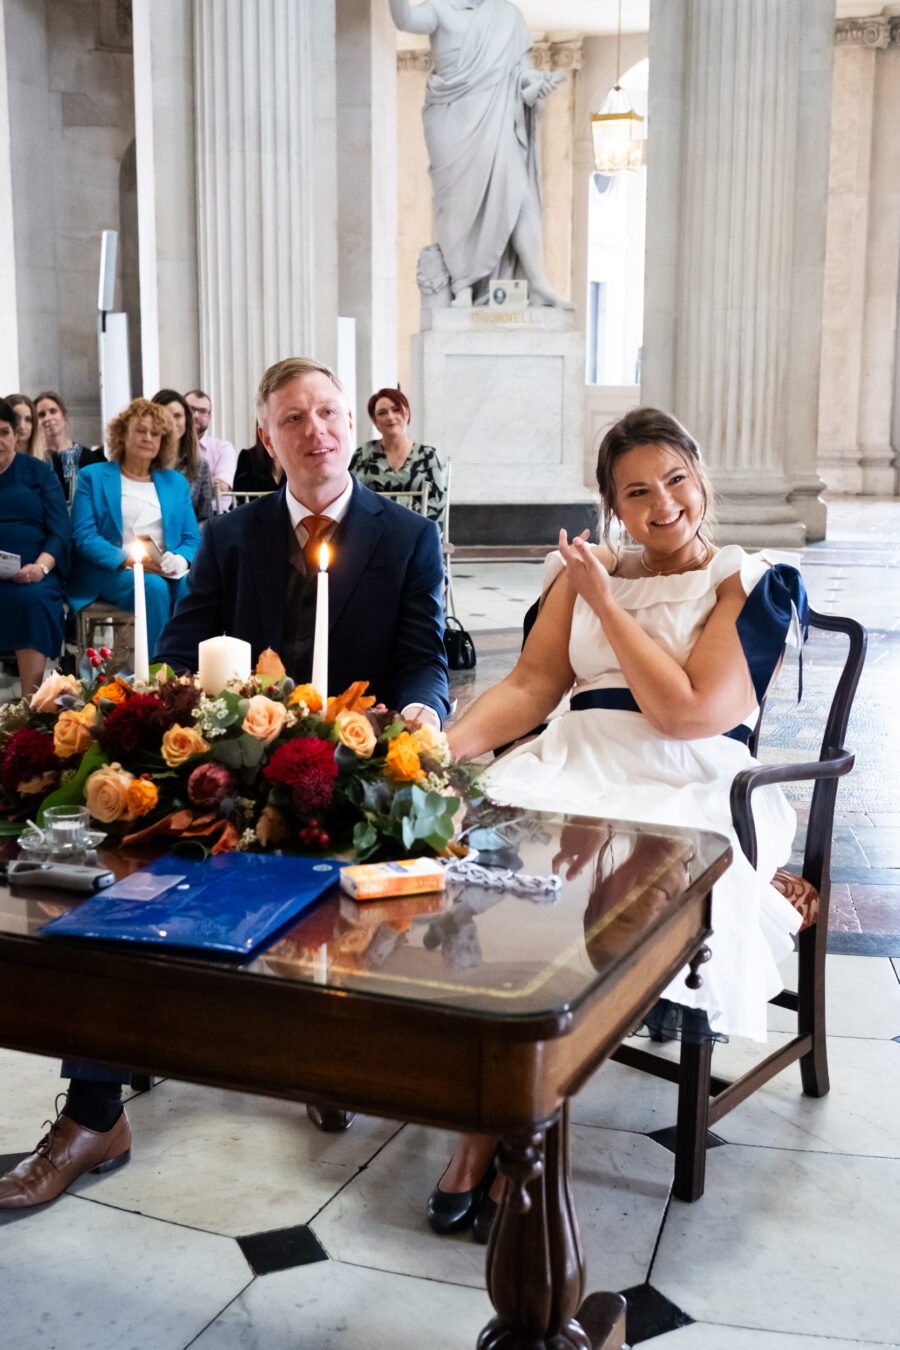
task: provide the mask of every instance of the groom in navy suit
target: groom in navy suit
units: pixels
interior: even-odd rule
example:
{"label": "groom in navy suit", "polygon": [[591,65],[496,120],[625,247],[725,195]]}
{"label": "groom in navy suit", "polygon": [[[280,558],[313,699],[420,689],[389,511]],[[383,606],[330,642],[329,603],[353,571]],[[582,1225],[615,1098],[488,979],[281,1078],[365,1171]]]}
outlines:
{"label": "groom in navy suit", "polygon": [[440,726],[448,710],[447,663],[443,644],[442,565],[439,533],[434,523],[371,492],[349,474],[352,421],[343,391],[330,369],[305,358],[289,358],[266,370],[258,389],[257,414],[262,442],[285,471],[280,490],[208,523],[189,577],[189,590],[162,634],[154,656],[179,670],[197,670],[197,643],[222,632],[250,642],[254,661],[267,646],[280,654],[289,674],[300,683],[310,681],[318,547],[325,540],[329,545],[330,627],[328,689],[338,694],[354,680],[365,679],[378,700],[410,716]]}
{"label": "groom in navy suit", "polygon": [[[279,652],[290,676],[304,683],[310,678],[318,548],[325,539],[331,548],[329,689],[339,693],[354,680],[365,679],[378,699],[412,719],[440,726],[448,709],[447,664],[443,645],[442,566],[439,534],[435,523],[378,497],[350,476],[351,416],[339,384],[328,368],[294,357],[269,368],[261,381],[256,408],[260,432],[269,454],[285,468],[281,489],[225,516],[208,520],[190,574],[190,588],[161,635],[155,655],[179,670],[197,670],[197,642],[224,632],[251,642],[254,660],[268,646]],[[61,1074],[71,1079],[65,1107],[38,1148],[0,1179],[0,1210],[29,1208],[55,1198],[85,1171],[107,1171],[129,1161],[131,1131],[121,1103],[122,1070],[64,1061]],[[308,1104],[310,1117],[322,1128],[344,1127],[353,1116]]]}

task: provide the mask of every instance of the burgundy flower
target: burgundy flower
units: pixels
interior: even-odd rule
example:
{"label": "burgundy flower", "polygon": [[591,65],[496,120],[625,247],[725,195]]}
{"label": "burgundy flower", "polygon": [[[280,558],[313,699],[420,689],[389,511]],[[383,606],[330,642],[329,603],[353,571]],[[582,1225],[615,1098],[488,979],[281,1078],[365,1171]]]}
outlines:
{"label": "burgundy flower", "polygon": [[331,801],[338,769],[334,759],[335,744],[315,737],[298,737],[287,742],[276,749],[264,772],[271,781],[283,783],[291,788],[297,809],[304,814],[328,806]]}
{"label": "burgundy flower", "polygon": [[159,687],[159,697],[172,715],[175,723],[184,726],[191,726],[193,710],[198,706],[202,692],[190,676],[169,679]]}
{"label": "burgundy flower", "polygon": [[39,776],[50,770],[62,767],[55,753],[53,736],[35,729],[26,727],[14,733],[10,738],[4,751],[0,773],[4,787],[8,790],[16,790],[20,783]]}
{"label": "burgundy flower", "polygon": [[193,804],[202,808],[213,809],[219,806],[224,798],[230,796],[234,788],[234,779],[229,770],[223,765],[212,763],[205,763],[196,767],[189,776],[187,784],[187,794]]}
{"label": "burgundy flower", "polygon": [[106,716],[104,726],[99,738],[102,746],[112,759],[119,760],[138,749],[146,751],[159,751],[163,734],[176,722],[173,714],[156,695],[133,694],[124,702],[115,708]]}

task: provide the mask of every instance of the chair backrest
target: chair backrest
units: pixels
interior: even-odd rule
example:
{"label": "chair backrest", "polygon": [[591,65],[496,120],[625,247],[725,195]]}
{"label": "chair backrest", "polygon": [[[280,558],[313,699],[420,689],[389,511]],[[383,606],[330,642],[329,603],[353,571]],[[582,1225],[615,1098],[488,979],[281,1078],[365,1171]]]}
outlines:
{"label": "chair backrest", "polygon": [[449,522],[451,498],[451,460],[448,456],[444,466],[445,502],[441,526],[442,545],[445,553],[450,542],[449,531]]}
{"label": "chair backrest", "polygon": [[255,490],[235,490],[231,489],[230,494],[234,509],[260,497],[269,495],[275,489]]}
{"label": "chair backrest", "polygon": [[372,489],[377,495],[394,501],[398,504],[423,515],[427,515],[429,491],[427,483],[422,488],[401,490],[390,490]]}

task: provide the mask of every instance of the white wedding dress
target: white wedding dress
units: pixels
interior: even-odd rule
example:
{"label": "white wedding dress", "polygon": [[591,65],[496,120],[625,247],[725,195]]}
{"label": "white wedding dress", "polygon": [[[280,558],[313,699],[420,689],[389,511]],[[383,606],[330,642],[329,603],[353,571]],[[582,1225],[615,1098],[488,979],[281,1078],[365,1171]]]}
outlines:
{"label": "white wedding dress", "polygon": [[[706,1009],[712,1031],[766,1040],[766,1002],[783,987],[776,965],[791,951],[800,916],[769,880],[788,859],[797,822],[794,811],[777,785],[756,790],[752,800],[759,847],[758,869],[754,872],[737,842],[731,824],[729,793],[734,774],[757,763],[743,743],[722,735],[692,740],[672,739],[655,730],[639,712],[589,709],[561,712],[538,738],[512,749],[493,764],[482,780],[489,798],[500,804],[714,830],[731,838],[735,859],[713,890],[712,958],[702,969],[702,987],[689,991],[682,971],[663,992],[674,1003]],[[683,666],[716,602],[716,587],[737,571],[748,595],[771,563],[785,559],[766,554],[749,555],[736,545],[720,549],[705,570],[636,579],[611,577],[614,599]],[[579,597],[575,601],[568,654],[577,681],[572,692],[627,686],[594,611]],[[556,552],[545,561],[545,588],[564,566]]]}

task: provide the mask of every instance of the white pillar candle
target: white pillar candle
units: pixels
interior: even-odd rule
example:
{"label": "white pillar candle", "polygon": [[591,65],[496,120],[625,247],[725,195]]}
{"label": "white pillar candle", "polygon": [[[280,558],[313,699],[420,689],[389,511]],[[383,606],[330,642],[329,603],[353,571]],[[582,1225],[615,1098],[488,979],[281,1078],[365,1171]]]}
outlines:
{"label": "white pillar candle", "polygon": [[141,540],[135,540],[131,550],[131,555],[134,561],[133,571],[134,585],[134,675],[136,680],[149,681],[149,656],[143,559],[145,555],[145,550]]}
{"label": "white pillar candle", "polygon": [[323,710],[327,708],[329,623],[329,599],[328,576],[329,551],[327,545],[323,543],[320,549],[320,568],[317,579],[317,593],[311,683],[321,698]]}
{"label": "white pillar candle", "polygon": [[249,643],[223,634],[200,642],[198,646],[198,677],[200,685],[204,692],[213,696],[220,694],[228,681],[236,677],[243,681],[249,679],[251,672],[251,647]]}

